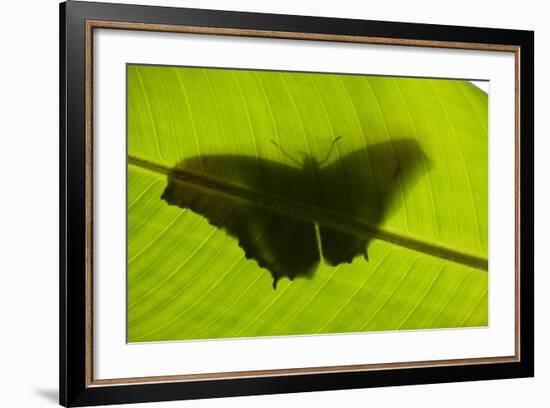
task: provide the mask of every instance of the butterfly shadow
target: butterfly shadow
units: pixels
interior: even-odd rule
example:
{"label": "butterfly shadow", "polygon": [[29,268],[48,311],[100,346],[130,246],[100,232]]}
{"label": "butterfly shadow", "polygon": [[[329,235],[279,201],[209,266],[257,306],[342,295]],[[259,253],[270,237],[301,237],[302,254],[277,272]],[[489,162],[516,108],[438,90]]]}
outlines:
{"label": "butterfly shadow", "polygon": [[[305,218],[288,211],[290,203],[300,203],[312,209],[312,214],[317,214],[316,209],[327,211],[377,227],[394,211],[399,207],[418,179],[433,166],[415,139],[403,138],[370,145],[338,157],[327,165],[311,156],[304,156],[302,162],[292,166],[256,157],[239,155],[204,155],[183,159],[169,172],[167,185],[161,197],[167,204],[190,210],[206,218],[210,224],[236,238],[247,259],[254,259],[260,267],[267,269],[272,275],[274,289],[281,278],[312,277],[322,259],[332,266],[352,262],[355,257],[362,255],[368,260],[367,249],[371,238],[368,233],[359,234],[323,221],[322,217]],[[200,174],[238,186],[237,193],[221,187],[214,188],[189,181],[188,174]],[[265,197],[260,201],[239,194],[241,188],[256,192],[253,197]]]}

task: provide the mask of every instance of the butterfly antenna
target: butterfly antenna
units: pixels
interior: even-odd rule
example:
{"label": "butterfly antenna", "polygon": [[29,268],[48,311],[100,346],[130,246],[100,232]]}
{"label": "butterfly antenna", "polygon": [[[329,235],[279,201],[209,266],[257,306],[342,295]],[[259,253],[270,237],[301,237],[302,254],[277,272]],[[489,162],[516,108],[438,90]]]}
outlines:
{"label": "butterfly antenna", "polygon": [[329,159],[332,152],[336,144],[342,137],[343,136],[337,136],[333,141],[329,150],[324,158],[320,162],[320,164],[322,164],[326,162]]}
{"label": "butterfly antenna", "polygon": [[301,166],[301,163],[297,160],[294,158],[284,150],[272,139],[269,140],[282,152],[284,156],[288,157],[288,158],[299,166]]}

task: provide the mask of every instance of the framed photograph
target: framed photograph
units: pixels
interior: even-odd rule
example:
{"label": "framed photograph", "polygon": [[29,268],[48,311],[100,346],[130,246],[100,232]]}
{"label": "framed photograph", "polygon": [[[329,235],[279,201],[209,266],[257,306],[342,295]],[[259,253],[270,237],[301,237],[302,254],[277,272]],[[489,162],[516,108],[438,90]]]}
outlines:
{"label": "framed photograph", "polygon": [[60,150],[61,215],[60,328],[60,404],[79,406],[534,376],[533,297],[533,155],[534,33],[525,31],[68,1],[60,5]]}

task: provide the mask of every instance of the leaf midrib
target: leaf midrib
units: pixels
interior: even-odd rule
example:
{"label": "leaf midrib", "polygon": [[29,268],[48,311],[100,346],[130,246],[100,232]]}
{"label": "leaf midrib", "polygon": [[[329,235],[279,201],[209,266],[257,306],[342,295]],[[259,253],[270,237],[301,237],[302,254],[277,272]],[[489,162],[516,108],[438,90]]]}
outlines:
{"label": "leaf midrib", "polygon": [[296,216],[307,221],[317,222],[335,229],[363,237],[367,235],[371,238],[377,239],[443,259],[484,271],[488,271],[488,259],[480,256],[462,251],[436,243],[421,240],[384,229],[360,220],[329,210],[320,208],[291,199],[260,190],[255,190],[228,182],[219,178],[189,170],[179,169],[175,170],[165,165],[130,155],[128,155],[128,164],[159,174],[170,176],[195,185],[252,202],[265,208],[287,215]]}

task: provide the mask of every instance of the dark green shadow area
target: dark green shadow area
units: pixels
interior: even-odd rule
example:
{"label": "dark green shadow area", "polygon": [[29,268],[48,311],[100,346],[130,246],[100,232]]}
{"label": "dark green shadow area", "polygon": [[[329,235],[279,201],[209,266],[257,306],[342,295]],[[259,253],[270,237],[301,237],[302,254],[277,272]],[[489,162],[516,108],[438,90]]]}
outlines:
{"label": "dark green shadow area", "polygon": [[[417,180],[433,165],[414,139],[404,138],[367,146],[333,160],[327,165],[310,156],[305,156],[296,167],[250,156],[232,155],[205,155],[184,159],[170,171],[167,186],[161,196],[168,204],[191,210],[204,217],[214,226],[224,230],[231,236],[236,238],[247,259],[253,259],[272,274],[274,289],[281,278],[312,277],[321,259],[333,266],[352,262],[355,257],[361,255],[368,259],[367,252],[370,237],[330,226],[320,218],[313,217],[319,227],[318,234],[314,222],[293,215],[288,211],[277,211],[278,207],[288,208],[284,201],[304,203],[309,206],[366,222],[375,227],[394,211]],[[192,183],[180,176],[185,172],[201,174],[255,191],[261,196],[263,191],[269,194],[269,205],[262,205],[238,195]]]}

